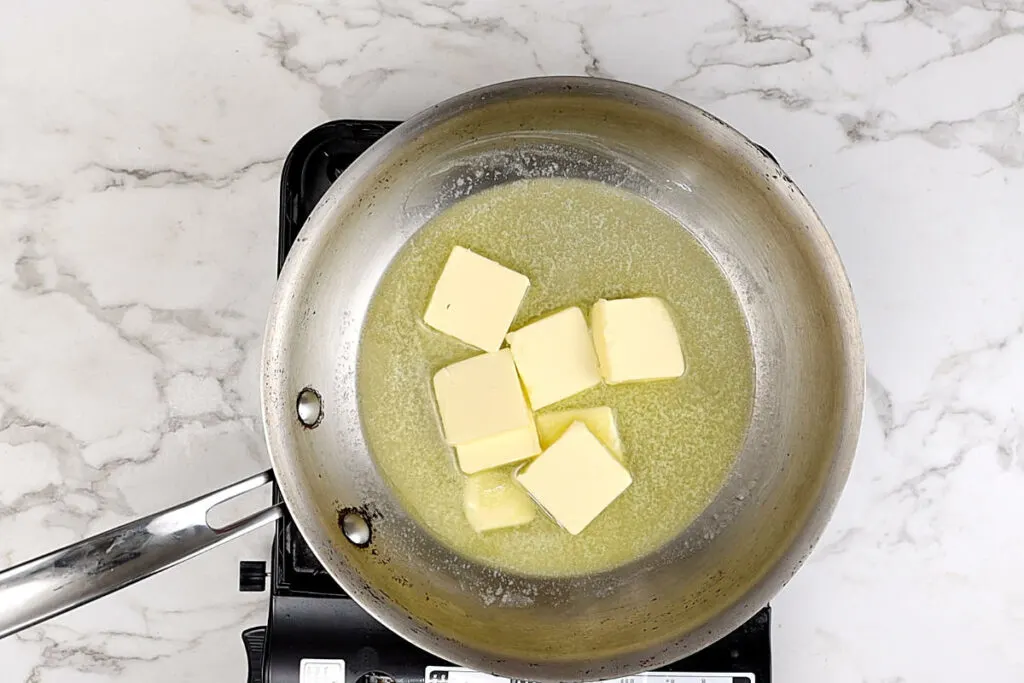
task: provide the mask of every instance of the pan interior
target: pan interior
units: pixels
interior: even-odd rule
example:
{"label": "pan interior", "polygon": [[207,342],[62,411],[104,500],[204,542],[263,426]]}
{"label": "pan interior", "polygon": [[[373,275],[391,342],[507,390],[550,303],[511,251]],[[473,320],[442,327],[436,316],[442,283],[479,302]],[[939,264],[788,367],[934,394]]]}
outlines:
{"label": "pan interior", "polygon": [[[543,177],[507,184],[475,194],[442,212],[412,237],[388,268],[369,309],[360,346],[358,389],[361,415],[370,452],[407,510],[441,541],[466,557],[508,571],[531,575],[573,575],[605,571],[656,550],[692,522],[718,492],[742,444],[753,400],[753,364],[748,332],[736,295],[708,252],[677,221],[638,196],[598,182]],[[686,351],[688,371],[679,379],[611,386],[603,384],[540,411],[546,413],[572,407],[611,406],[615,411],[633,484],[579,536],[569,535],[542,513],[527,526],[479,534],[471,528],[461,508],[465,479],[442,435],[431,392],[431,377],[442,367],[480,352],[430,328],[421,320],[434,283],[454,245],[468,247],[529,276],[532,282],[512,329],[569,306],[579,306],[585,313],[597,299],[656,295],[667,302]]]}
{"label": "pan interior", "polygon": [[[271,460],[292,516],[320,561],[353,598],[389,627],[445,659],[478,669],[526,679],[598,679],[653,668],[696,650],[728,632],[761,607],[795,571],[822,530],[848,471],[859,424],[863,385],[863,360],[851,293],[835,251],[813,210],[772,159],[737,133],[700,110],[658,93],[606,80],[556,78],[514,82],[463,95],[411,119],[363,156],[336,182],[309,220],[286,263],[272,308],[264,349],[263,404]],[[373,294],[401,248],[432,217],[465,196],[468,177],[474,193],[516,179],[537,177],[541,164],[516,162],[543,157],[558,160],[557,176],[595,180],[640,195],[682,223],[716,261],[733,289],[750,333],[755,382],[749,425],[741,451],[720,492],[690,526],[638,561],[582,576],[530,576],[500,571],[454,552],[405,511],[370,454],[360,416],[357,388],[360,337]],[[305,429],[295,417],[296,395],[308,385],[323,394],[324,418],[316,429]],[[339,511],[355,509],[369,519],[373,534],[366,548],[347,543],[338,526]]]}

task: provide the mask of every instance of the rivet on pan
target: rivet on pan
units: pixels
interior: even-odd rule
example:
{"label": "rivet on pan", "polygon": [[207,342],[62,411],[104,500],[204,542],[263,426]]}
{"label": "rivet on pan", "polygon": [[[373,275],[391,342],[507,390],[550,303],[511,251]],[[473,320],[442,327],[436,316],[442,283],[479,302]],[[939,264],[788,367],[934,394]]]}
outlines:
{"label": "rivet on pan", "polygon": [[320,422],[323,416],[321,395],[314,389],[310,387],[306,387],[301,390],[298,395],[296,407],[298,419],[306,428],[315,428]]}
{"label": "rivet on pan", "polygon": [[350,510],[343,513],[340,520],[341,529],[346,538],[356,546],[363,547],[369,544],[371,536],[371,532],[370,527],[366,519],[357,511]]}

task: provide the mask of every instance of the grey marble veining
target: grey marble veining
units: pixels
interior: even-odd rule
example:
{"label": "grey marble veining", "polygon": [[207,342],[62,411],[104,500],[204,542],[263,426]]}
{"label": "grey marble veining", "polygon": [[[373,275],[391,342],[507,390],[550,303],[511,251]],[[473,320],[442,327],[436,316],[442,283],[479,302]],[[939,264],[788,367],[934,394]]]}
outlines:
{"label": "grey marble veining", "polygon": [[[293,141],[318,122],[337,117],[401,118],[454,93],[493,81],[538,74],[576,73],[619,78],[666,90],[708,108],[772,151],[817,207],[840,249],[858,296],[870,365],[865,425],[851,481],[817,553],[776,601],[775,674],[779,682],[892,683],[1019,679],[1024,668],[1024,544],[1020,543],[1024,506],[1024,152],[1024,3],[1009,0],[639,1],[631,2],[444,0],[97,2],[11,0],[0,6],[0,563],[7,565],[257,471],[266,465],[257,396],[260,337],[274,278],[278,169]],[[236,593],[236,561],[265,556],[269,535],[244,539],[0,644],[0,682],[233,681],[245,674],[239,631],[265,619],[266,596]]]}

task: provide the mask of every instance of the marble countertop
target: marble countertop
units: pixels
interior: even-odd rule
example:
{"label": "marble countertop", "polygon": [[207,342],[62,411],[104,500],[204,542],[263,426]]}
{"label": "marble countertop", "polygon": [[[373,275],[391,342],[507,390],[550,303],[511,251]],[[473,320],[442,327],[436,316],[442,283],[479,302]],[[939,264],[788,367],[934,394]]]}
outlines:
{"label": "marble countertop", "polygon": [[[612,77],[659,88],[711,110],[772,151],[822,214],[846,263],[858,299],[867,348],[869,399],[853,475],[827,533],[808,563],[774,602],[775,680],[786,683],[873,683],[1020,680],[1024,667],[1024,312],[1024,8],[1017,0],[612,1],[470,0],[174,0],[92,2],[11,0],[0,5],[0,562],[3,567],[258,471],[267,463],[258,415],[258,362],[261,333],[274,280],[278,180],[283,157],[300,134],[324,120],[342,117],[401,118],[461,90],[518,76],[573,73]],[[237,560],[264,558],[270,535],[260,532],[74,612],[0,642],[0,681],[17,683],[243,681],[245,666],[239,631],[265,622],[267,595],[237,593]]]}

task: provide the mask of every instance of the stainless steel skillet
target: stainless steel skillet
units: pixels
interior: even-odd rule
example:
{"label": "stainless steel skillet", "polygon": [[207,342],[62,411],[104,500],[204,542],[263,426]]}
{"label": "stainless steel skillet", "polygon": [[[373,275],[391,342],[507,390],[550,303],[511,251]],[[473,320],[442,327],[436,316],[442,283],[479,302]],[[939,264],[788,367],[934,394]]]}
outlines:
{"label": "stainless steel skillet", "polygon": [[[801,564],[822,530],[845,481],[855,446],[863,396],[863,353],[851,291],[834,247],[815,212],[769,154],[706,112],[663,94],[619,82],[558,77],[503,83],[461,95],[414,116],[363,155],[332,186],[303,229],[279,278],[267,325],[262,368],[263,417],[273,470],[0,573],[0,635],[6,635],[136,581],[280,516],[282,508],[269,508],[221,530],[208,527],[205,514],[214,504],[276,478],[291,516],[322,564],[350,595],[387,626],[427,650],[469,667],[519,678],[551,680],[598,679],[653,668],[701,648],[731,630],[765,604]],[[355,397],[359,333],[367,305],[386,266],[412,233],[464,192],[550,171],[555,161],[560,175],[601,180],[639,193],[676,217],[715,255],[738,293],[752,336],[757,376],[753,417],[743,450],[722,492],[695,523],[662,549],[616,571],[567,579],[533,579],[503,574],[455,555],[412,521],[387,489],[365,446]]]}

